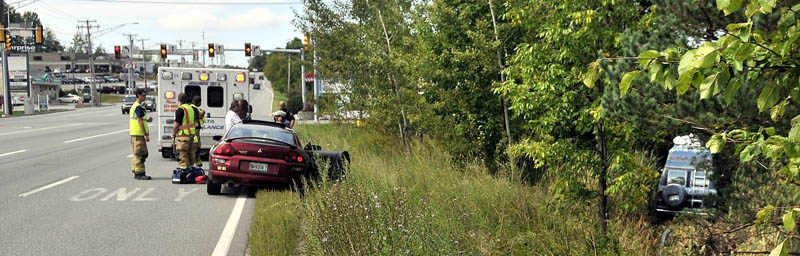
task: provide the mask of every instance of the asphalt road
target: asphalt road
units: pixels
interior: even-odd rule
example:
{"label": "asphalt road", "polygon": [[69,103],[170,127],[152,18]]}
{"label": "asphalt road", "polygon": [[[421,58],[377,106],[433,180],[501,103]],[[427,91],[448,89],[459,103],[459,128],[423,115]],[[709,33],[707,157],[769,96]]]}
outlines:
{"label": "asphalt road", "polygon": [[[227,195],[211,196],[206,194],[205,185],[177,185],[171,183],[171,173],[178,163],[162,158],[154,142],[158,138],[151,138],[146,169],[153,180],[146,181],[134,180],[131,171],[131,150],[127,116],[120,113],[119,105],[99,108],[83,108],[61,113],[0,119],[0,254],[5,255],[245,255],[255,199],[251,189],[228,189]],[[265,118],[272,103],[271,87],[267,87],[251,96],[255,109],[264,109],[253,114],[258,118]]]}

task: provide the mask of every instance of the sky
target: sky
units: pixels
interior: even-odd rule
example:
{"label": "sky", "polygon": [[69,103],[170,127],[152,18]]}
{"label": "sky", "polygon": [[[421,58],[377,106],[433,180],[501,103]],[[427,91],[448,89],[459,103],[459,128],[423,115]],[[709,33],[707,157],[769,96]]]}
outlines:
{"label": "sky", "polygon": [[[137,22],[139,24],[129,24],[93,38],[93,48],[102,45],[108,53],[113,53],[113,45],[129,45],[128,37],[122,34],[136,34],[136,39],[147,39],[144,43],[146,49],[159,50],[162,43],[177,45],[183,40],[183,48],[190,48],[195,41],[195,48],[207,48],[208,43],[222,44],[227,49],[237,48],[242,49],[247,41],[264,49],[283,48],[289,40],[295,37],[302,38],[302,34],[291,24],[296,12],[302,11],[302,0],[121,0],[5,0],[20,12],[33,11],[37,13],[44,26],[53,30],[57,38],[65,48],[70,46],[74,35],[78,30],[79,20],[97,20],[93,25],[99,25],[99,30],[113,28],[121,24]],[[227,52],[225,59],[226,64],[247,67],[247,59],[242,52]],[[171,4],[163,2],[188,2],[192,4]],[[235,3],[233,4],[196,4],[198,3]],[[178,59],[178,56],[170,55],[168,59]],[[135,41],[138,48],[142,42]],[[28,5],[18,8],[17,2],[22,5]],[[187,61],[191,61],[191,56],[186,56]],[[141,3],[154,1],[159,3]]]}

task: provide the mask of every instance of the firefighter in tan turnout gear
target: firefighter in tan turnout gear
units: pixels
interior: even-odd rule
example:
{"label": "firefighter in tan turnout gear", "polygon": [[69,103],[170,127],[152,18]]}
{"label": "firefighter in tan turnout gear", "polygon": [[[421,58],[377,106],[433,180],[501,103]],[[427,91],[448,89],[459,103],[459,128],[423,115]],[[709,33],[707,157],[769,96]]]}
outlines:
{"label": "firefighter in tan turnout gear", "polygon": [[132,170],[134,174],[134,178],[138,180],[149,180],[152,178],[146,175],[145,165],[145,161],[148,156],[147,143],[149,140],[149,130],[147,122],[152,122],[152,118],[145,119],[146,115],[146,111],[141,104],[144,100],[146,96],[146,92],[140,89],[135,92],[136,100],[132,106],[129,115],[129,125],[131,140],[133,154],[132,159]]}
{"label": "firefighter in tan turnout gear", "polygon": [[194,167],[197,161],[196,157],[196,153],[191,151],[195,148],[194,142],[198,132],[197,127],[199,118],[201,114],[199,110],[191,105],[189,96],[181,92],[178,96],[179,107],[176,111],[173,127],[173,138],[175,138],[176,149],[179,153],[178,168],[173,172],[172,183],[187,183],[194,182],[197,177],[204,176],[203,169]]}

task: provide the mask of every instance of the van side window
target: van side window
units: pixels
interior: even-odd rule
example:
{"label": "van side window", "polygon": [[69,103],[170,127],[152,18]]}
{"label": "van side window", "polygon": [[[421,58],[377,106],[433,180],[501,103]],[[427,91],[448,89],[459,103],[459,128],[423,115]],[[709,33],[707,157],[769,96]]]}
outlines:
{"label": "van side window", "polygon": [[208,107],[224,107],[224,91],[223,87],[207,87],[207,97],[208,95],[207,103]]}
{"label": "van side window", "polygon": [[[192,100],[194,96],[200,96],[201,94],[201,90],[199,86],[195,86],[193,85],[191,86],[186,86],[184,90],[184,93],[189,96],[188,97],[190,101]],[[187,104],[192,102],[186,102]]]}

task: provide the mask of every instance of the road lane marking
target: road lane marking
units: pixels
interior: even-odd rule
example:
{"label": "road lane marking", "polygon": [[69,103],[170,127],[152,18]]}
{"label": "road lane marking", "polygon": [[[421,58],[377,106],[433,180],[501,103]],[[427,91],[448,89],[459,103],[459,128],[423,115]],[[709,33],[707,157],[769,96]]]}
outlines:
{"label": "road lane marking", "polygon": [[178,192],[179,194],[177,198],[172,201],[174,201],[178,202],[183,200],[183,198],[189,194],[198,190],[200,189],[198,188],[194,188],[187,190],[183,188],[179,188]]}
{"label": "road lane marking", "polygon": [[124,132],[129,131],[129,129],[123,129],[125,130],[121,130],[108,133],[91,136],[82,138],[65,141],[64,142],[65,144],[89,139],[100,137],[104,136],[111,135]]}
{"label": "road lane marking", "polygon": [[8,156],[11,155],[25,152],[28,150],[20,150],[12,152],[11,152],[0,154],[0,157]]}
{"label": "road lane marking", "polygon": [[47,185],[31,191],[19,195],[19,197],[26,197],[39,192],[46,190],[65,183],[73,180],[79,177],[80,176],[72,176],[67,178],[66,178]]}
{"label": "road lane marking", "polygon": [[73,124],[70,124],[66,125],[49,127],[36,129],[29,130],[25,130],[12,132],[0,133],[0,136],[7,135],[17,134],[22,133],[33,132],[47,130],[51,129],[64,128],[74,126],[83,125],[83,123],[77,123]]}
{"label": "road lane marking", "polygon": [[132,158],[133,156],[133,154],[126,156],[126,158]]}
{"label": "road lane marking", "polygon": [[217,243],[215,248],[211,256],[223,256],[227,255],[230,248],[231,243],[234,237],[236,229],[244,207],[246,199],[244,191],[242,191],[236,201],[230,216]]}

